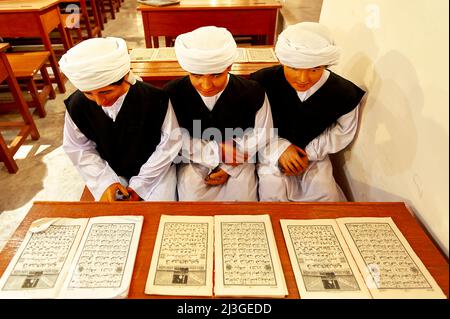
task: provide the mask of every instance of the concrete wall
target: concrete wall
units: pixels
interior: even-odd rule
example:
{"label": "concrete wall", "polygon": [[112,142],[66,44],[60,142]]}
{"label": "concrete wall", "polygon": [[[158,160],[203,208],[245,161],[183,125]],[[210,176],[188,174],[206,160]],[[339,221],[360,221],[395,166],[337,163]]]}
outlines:
{"label": "concrete wall", "polygon": [[333,70],[356,83],[368,91],[362,112],[360,128],[355,142],[338,156],[337,162],[343,165],[343,175],[348,183],[347,194],[356,201],[405,201],[448,256],[449,242],[449,85],[448,17],[449,5],[447,0],[424,1],[420,0],[323,0],[320,21],[331,29],[343,51],[342,60]]}

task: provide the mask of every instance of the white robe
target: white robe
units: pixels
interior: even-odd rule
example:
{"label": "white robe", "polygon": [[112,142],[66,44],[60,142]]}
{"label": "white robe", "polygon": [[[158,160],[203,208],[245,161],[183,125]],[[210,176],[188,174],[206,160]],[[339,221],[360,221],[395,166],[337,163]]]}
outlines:
{"label": "white robe", "polygon": [[[271,147],[266,150],[267,161],[259,164],[257,168],[259,181],[259,193],[260,201],[346,201],[345,196],[333,176],[332,166],[328,154],[336,153],[346,147],[353,139],[357,129],[358,119],[359,103],[355,109],[344,115],[339,118],[336,123],[329,127],[317,137],[310,142],[305,148],[309,161],[309,165],[305,172],[299,176],[287,176],[281,172],[278,166],[278,162],[279,156],[292,144],[288,141],[280,138],[271,141]],[[315,85],[305,92],[297,92],[300,100],[304,101],[316,92],[326,81],[329,75],[329,71],[325,70],[321,78]]]}
{"label": "white robe", "polygon": [[[244,149],[243,144],[244,140],[254,147],[244,148],[249,154],[249,161],[235,167],[220,163],[219,146],[216,141],[207,141],[185,135],[183,139],[183,155],[191,162],[178,165],[178,182],[177,186],[179,201],[258,201],[257,188],[258,185],[255,168],[255,161],[257,150],[266,144],[270,136],[270,131],[273,127],[272,115],[267,96],[266,95],[263,105],[258,111],[255,117],[255,131],[235,140],[239,149]],[[211,172],[211,171],[218,166],[230,175],[226,183],[222,185],[212,186],[205,184],[204,180]],[[204,97],[200,95],[206,106],[211,111],[223,91],[212,97]]]}
{"label": "white robe", "polygon": [[[172,163],[178,154],[182,143],[181,138],[174,138],[173,131],[178,128],[178,123],[170,101],[168,107],[161,129],[161,140],[153,153],[146,162],[142,166],[138,174],[132,177],[128,180],[121,176],[118,176],[105,160],[101,158],[99,154],[96,150],[96,143],[85,136],[79,129],[66,111],[63,140],[63,148],[78,171],[96,200],[100,199],[103,193],[109,185],[119,182],[125,187],[130,186],[144,201],[172,201],[177,200],[176,193],[176,168]],[[104,113],[114,121],[119,113],[127,93],[125,93],[110,107],[102,107]]]}

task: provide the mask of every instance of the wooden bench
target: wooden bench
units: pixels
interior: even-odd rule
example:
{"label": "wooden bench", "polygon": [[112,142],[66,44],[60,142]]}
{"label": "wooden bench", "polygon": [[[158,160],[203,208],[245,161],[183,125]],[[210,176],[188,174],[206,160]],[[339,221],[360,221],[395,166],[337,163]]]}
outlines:
{"label": "wooden bench", "polygon": [[[79,41],[83,39],[82,32],[83,28],[86,32],[86,38],[101,37],[101,26],[98,15],[96,9],[95,0],[90,1],[95,4],[91,6],[89,11],[87,0],[60,0],[60,7],[62,19],[68,35],[70,35],[70,30],[76,30]],[[72,12],[72,8],[67,6],[70,4],[75,4],[78,8],[78,12]]]}
{"label": "wooden bench", "polygon": [[[4,162],[6,167],[10,173],[15,173],[19,169],[13,157],[14,155],[29,135],[35,140],[39,139],[39,134],[23,96],[5,53],[6,49],[10,46],[6,43],[0,43],[0,84],[6,80],[19,110],[23,118],[23,122],[0,121],[0,161]],[[20,131],[10,144],[8,145],[4,139],[1,131],[6,130],[10,130],[13,129],[19,129]]]}
{"label": "wooden bench", "polygon": [[[48,51],[42,51],[40,52],[11,53],[6,54],[8,60],[10,64],[14,75],[18,82],[25,84],[32,97],[32,101],[27,101],[28,107],[35,107],[37,112],[40,117],[46,117],[45,104],[48,98],[53,99],[56,97],[49,75],[46,68],[50,54]],[[5,104],[2,104],[1,109],[10,109],[17,106],[14,104],[9,103]],[[39,71],[43,81],[43,85],[38,85],[37,80],[37,75]],[[39,92],[38,87],[42,90]]]}
{"label": "wooden bench", "polygon": [[116,0],[99,0],[100,2],[101,10],[103,13],[104,23],[108,22],[107,21],[107,17],[106,14],[109,10],[109,12],[111,15],[111,19],[115,19],[115,13],[116,11],[119,12],[120,5],[120,1]]}
{"label": "wooden bench", "polygon": [[[70,48],[77,44],[84,40],[83,39],[82,30],[80,25],[72,22],[72,19],[78,19],[79,22],[81,18],[81,14],[61,14],[61,16],[65,30],[66,30],[67,37],[69,44]],[[76,37],[72,36],[72,32],[73,30],[76,35]]]}

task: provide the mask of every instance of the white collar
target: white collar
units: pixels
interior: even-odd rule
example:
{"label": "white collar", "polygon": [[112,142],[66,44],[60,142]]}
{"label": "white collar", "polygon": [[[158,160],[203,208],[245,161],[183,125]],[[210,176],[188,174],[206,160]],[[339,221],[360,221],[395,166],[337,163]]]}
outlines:
{"label": "white collar", "polygon": [[128,92],[128,89],[124,94],[119,97],[113,105],[108,107],[103,107],[102,105],[102,109],[106,115],[110,118],[115,122],[117,116],[119,112],[120,111],[126,96]]}
{"label": "white collar", "polygon": [[319,89],[323,86],[324,83],[328,80],[330,73],[330,71],[326,70],[325,69],[321,77],[318,82],[315,83],[312,87],[305,91],[297,91],[297,94],[300,100],[303,102],[311,96]]}
{"label": "white collar", "polygon": [[204,103],[210,111],[212,111],[217,101],[221,95],[223,93],[229,82],[230,75],[228,73],[227,80],[227,84],[226,84],[224,89],[220,92],[215,95],[210,97],[206,97],[200,94],[201,93],[197,90],[196,90],[202,99]]}

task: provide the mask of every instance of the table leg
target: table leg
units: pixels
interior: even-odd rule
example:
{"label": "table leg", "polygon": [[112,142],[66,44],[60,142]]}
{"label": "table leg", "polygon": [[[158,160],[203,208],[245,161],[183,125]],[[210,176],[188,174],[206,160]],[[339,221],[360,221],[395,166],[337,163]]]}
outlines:
{"label": "table leg", "polygon": [[[62,41],[65,51],[69,50],[71,47],[70,42],[69,42],[65,27],[64,28],[64,24],[62,21],[61,15],[58,10],[59,19],[60,17],[59,21],[60,21],[57,27],[60,33]],[[47,36],[48,38],[48,33]],[[49,41],[50,43],[50,40]],[[50,44],[51,46],[51,43]]]}
{"label": "table leg", "polygon": [[48,85],[50,87],[49,98],[51,99],[55,99],[56,97],[55,91],[54,90],[49,76],[45,64],[40,70],[44,85]]}
{"label": "table leg", "polygon": [[[7,79],[8,85],[15,101],[17,104],[19,110],[25,123],[30,126],[30,134],[33,140],[37,140],[40,136],[34,121],[29,111],[28,106],[23,97],[22,93],[18,84],[15,78],[10,75]],[[12,70],[11,73],[12,75]]]}
{"label": "table leg", "polygon": [[53,71],[58,87],[60,93],[65,93],[66,89],[59,69],[58,63],[55,56],[50,39],[48,34],[44,34],[43,33],[42,38],[44,45],[44,47],[50,52],[49,61]]}
{"label": "table leg", "polygon": [[3,137],[0,132],[0,159],[5,165],[9,173],[15,173],[18,171],[18,167],[5,141]]}

